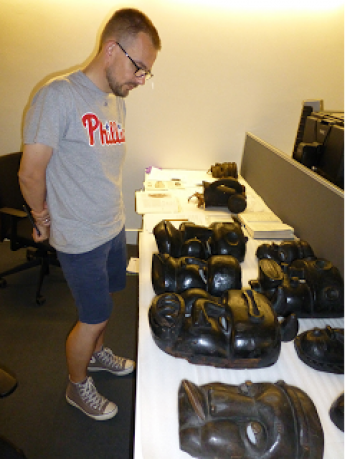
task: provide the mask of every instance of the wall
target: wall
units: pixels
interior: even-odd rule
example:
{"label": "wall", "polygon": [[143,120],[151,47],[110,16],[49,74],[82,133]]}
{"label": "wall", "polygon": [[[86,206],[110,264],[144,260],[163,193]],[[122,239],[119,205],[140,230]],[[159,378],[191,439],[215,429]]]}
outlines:
{"label": "wall", "polygon": [[246,130],[251,132],[291,156],[299,120],[303,99],[324,99],[325,109],[344,110],[344,10],[342,1],[312,1],[274,2],[236,0],[143,0],[123,2],[108,0],[1,0],[0,5],[0,100],[1,154],[21,149],[21,127],[24,110],[35,90],[49,77],[83,66],[94,55],[100,30],[113,11],[121,6],[135,6],[149,15],[159,30],[164,46],[153,69],[154,79],[132,93],[127,99],[127,136],[128,154],[124,179],[129,228],[139,228],[142,219],[135,213],[134,190],[142,188],[145,167],[152,165],[175,168],[207,169],[217,161],[240,161]]}

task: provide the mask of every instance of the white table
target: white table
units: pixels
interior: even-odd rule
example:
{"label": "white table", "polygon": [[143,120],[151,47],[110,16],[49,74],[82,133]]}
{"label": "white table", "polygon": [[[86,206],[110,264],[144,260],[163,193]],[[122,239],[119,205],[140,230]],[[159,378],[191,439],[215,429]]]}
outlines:
{"label": "white table", "polygon": [[[297,357],[293,342],[282,343],[280,357],[274,365],[267,368],[233,370],[190,364],[186,360],[173,357],[165,353],[158,348],[152,338],[148,321],[148,309],[155,294],[151,282],[151,266],[152,254],[158,252],[154,236],[145,229],[140,235],[139,242],[139,328],[137,373],[134,459],[191,459],[188,454],[180,450],[178,432],[178,390],[182,379],[187,379],[199,385],[211,382],[219,382],[236,385],[248,380],[255,382],[274,382],[282,380],[291,385],[297,386],[306,392],[315,404],[324,430],[325,442],[324,459],[344,459],[344,434],[330,421],[329,412],[331,404],[344,390],[344,376],[317,371],[308,366]],[[242,265],[242,282],[244,287],[248,286],[248,281],[258,277],[258,265],[255,253],[258,245],[266,241],[248,239],[245,259]],[[337,319],[301,319],[299,333],[315,327],[323,328],[327,325],[334,327],[344,327],[344,318]],[[179,218],[206,212],[196,208],[196,204],[186,204],[184,197],[190,195],[193,190],[176,191],[183,205],[180,213],[172,218]],[[256,207],[261,211],[264,203],[248,185],[247,192],[250,197],[250,207]],[[212,213],[226,216],[226,212],[215,211]],[[180,171],[174,171],[175,176],[181,178]],[[158,220],[169,217],[159,214]],[[185,177],[188,172],[182,171]],[[145,224],[147,216],[143,216]],[[240,177],[240,182],[246,184]]]}

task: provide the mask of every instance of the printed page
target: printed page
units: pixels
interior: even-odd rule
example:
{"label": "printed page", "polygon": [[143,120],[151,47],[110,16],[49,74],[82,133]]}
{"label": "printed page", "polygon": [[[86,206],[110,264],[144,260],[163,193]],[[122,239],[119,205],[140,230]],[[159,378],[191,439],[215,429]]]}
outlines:
{"label": "printed page", "polygon": [[256,222],[278,222],[282,223],[281,219],[275,214],[272,212],[267,211],[265,212],[245,212],[241,214],[239,214],[239,218],[245,223]]}
{"label": "printed page", "polygon": [[179,204],[177,198],[170,195],[170,193],[154,192],[149,192],[135,191],[136,201],[136,211],[138,214],[151,213],[175,213],[179,212]]}

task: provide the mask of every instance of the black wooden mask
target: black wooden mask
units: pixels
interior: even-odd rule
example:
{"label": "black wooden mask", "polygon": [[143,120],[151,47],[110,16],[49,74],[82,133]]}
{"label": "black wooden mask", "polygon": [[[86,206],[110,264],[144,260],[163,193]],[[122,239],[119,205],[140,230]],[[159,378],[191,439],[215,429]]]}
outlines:
{"label": "black wooden mask", "polygon": [[180,448],[195,458],[204,459],[323,459],[324,436],[321,424],[314,404],[305,392],[295,386],[291,386],[282,381],[275,383],[257,383],[247,382],[237,386],[215,383],[198,386],[187,380],[183,380],[178,391],[178,401]]}
{"label": "black wooden mask", "polygon": [[174,257],[179,257],[188,256],[206,260],[214,255],[231,255],[238,259],[239,263],[243,261],[245,257],[247,238],[244,234],[239,219],[233,215],[233,222],[214,222],[208,227],[199,225],[189,222],[182,223],[178,230],[169,220],[162,220],[154,227],[153,232],[157,245],[160,254],[168,254]]}
{"label": "black wooden mask", "polygon": [[[268,299],[262,295],[249,289],[227,291],[221,298],[217,298],[200,289],[190,289],[182,294],[166,293],[156,296],[153,300],[149,310],[149,323],[153,338],[160,349],[172,356],[187,359],[190,363],[226,368],[257,368],[270,366],[277,361],[281,347],[281,341],[292,339],[296,336],[298,328],[297,320],[284,323],[288,333],[283,333],[282,329]],[[287,339],[282,339],[282,335],[287,335]]]}

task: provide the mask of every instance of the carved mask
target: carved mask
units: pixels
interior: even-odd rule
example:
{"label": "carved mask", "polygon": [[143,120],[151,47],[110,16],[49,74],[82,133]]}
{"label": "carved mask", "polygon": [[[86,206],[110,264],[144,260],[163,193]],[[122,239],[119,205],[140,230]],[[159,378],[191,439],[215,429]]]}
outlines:
{"label": "carved mask", "polygon": [[152,283],[154,291],[158,295],[165,292],[171,292],[180,293],[188,289],[194,288],[198,288],[206,290],[211,294],[215,296],[221,296],[223,292],[229,289],[240,289],[242,285],[241,278],[241,266],[238,260],[234,257],[230,255],[214,255],[207,261],[191,257],[184,257],[176,258],[172,257],[167,254],[153,254],[152,261]]}
{"label": "carved mask", "polygon": [[229,290],[221,299],[213,297],[209,294],[199,289],[192,289],[184,293],[184,297],[174,293],[162,294],[154,298],[149,311],[149,322],[153,337],[157,345],[166,352],[176,357],[184,358],[193,363],[208,365],[225,368],[252,368],[265,367],[274,364],[279,356],[281,345],[281,332],[277,317],[270,305],[269,301],[262,295],[249,289],[237,290]]}
{"label": "carved mask", "polygon": [[243,261],[245,256],[247,239],[242,230],[241,224],[238,218],[233,216],[233,222],[214,222],[208,227],[196,225],[190,222],[182,223],[177,230],[170,221],[163,220],[154,227],[153,232],[158,248],[160,254],[168,254],[173,257],[191,257],[200,258],[206,260],[214,255],[231,255],[238,259],[239,263]]}
{"label": "carved mask", "polygon": [[315,407],[308,395],[297,387],[288,385],[282,381],[275,383],[253,383],[249,382],[236,386],[219,383],[214,383],[198,386],[184,379],[180,386],[178,394],[180,446],[182,450],[199,459],[323,459],[324,439],[322,427]]}

